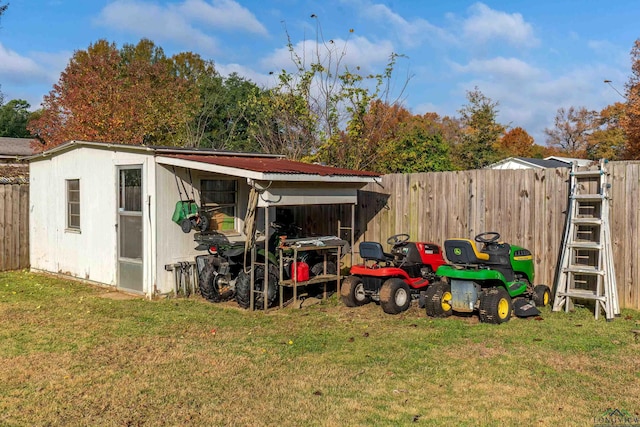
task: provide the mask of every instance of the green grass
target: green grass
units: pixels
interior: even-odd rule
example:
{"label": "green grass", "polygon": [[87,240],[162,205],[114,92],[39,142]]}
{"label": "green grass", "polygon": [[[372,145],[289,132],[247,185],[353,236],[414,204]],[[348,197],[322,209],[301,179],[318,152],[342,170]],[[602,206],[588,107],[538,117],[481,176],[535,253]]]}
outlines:
{"label": "green grass", "polygon": [[421,425],[426,426],[589,425],[608,408],[624,409],[636,417],[640,411],[640,346],[631,331],[640,328],[640,313],[626,310],[615,322],[595,321],[592,312],[583,308],[570,313],[553,313],[545,308],[540,319],[516,319],[499,326],[478,323],[476,317],[429,318],[415,306],[399,316],[386,315],[374,304],[350,310],[333,298],[301,310],[290,308],[263,313],[243,311],[231,303],[211,304],[199,298],[158,300],[104,298],[114,293],[88,285],[25,272],[0,273],[0,425],[102,426],[213,425],[243,426],[268,425],[298,426],[303,425]]}

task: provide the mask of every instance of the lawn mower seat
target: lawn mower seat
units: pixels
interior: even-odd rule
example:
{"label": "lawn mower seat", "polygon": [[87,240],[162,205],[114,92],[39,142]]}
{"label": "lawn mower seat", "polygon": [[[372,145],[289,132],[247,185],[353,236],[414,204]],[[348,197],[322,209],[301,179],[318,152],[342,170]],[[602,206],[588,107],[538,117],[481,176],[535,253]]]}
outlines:
{"label": "lawn mower seat", "polygon": [[447,259],[452,263],[465,265],[474,264],[485,264],[490,258],[489,254],[478,251],[474,242],[468,239],[450,239],[445,241],[444,246]]}
{"label": "lawn mower seat", "polygon": [[361,242],[359,245],[360,256],[366,261],[386,262],[387,263],[392,262],[394,258],[391,254],[384,252],[382,246],[379,242]]}

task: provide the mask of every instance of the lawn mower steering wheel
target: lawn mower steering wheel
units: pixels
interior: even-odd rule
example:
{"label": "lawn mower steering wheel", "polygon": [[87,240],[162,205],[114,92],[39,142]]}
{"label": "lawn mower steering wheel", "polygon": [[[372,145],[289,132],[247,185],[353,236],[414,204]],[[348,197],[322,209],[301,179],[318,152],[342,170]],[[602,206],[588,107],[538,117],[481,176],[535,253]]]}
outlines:
{"label": "lawn mower steering wheel", "polygon": [[405,242],[409,240],[410,236],[409,235],[405,233],[400,233],[402,234],[398,234],[391,236],[387,239],[387,243],[390,244],[394,245],[394,246]]}
{"label": "lawn mower steering wheel", "polygon": [[475,237],[475,241],[480,243],[489,244],[493,243],[498,241],[500,237],[500,234],[496,232],[486,232],[484,233],[479,234]]}

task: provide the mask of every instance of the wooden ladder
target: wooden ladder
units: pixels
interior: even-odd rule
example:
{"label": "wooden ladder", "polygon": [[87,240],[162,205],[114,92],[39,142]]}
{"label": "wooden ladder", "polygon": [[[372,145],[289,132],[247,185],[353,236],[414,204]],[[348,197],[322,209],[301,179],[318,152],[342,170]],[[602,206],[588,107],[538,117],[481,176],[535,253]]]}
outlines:
{"label": "wooden ladder", "polygon": [[614,265],[613,261],[609,219],[610,190],[609,175],[606,169],[607,160],[601,159],[597,169],[577,171],[577,163],[573,163],[570,174],[570,200],[560,262],[555,291],[553,311],[560,311],[564,305],[566,313],[573,304],[572,299],[591,300],[595,302],[594,314],[597,321],[601,307],[608,322],[620,314]]}

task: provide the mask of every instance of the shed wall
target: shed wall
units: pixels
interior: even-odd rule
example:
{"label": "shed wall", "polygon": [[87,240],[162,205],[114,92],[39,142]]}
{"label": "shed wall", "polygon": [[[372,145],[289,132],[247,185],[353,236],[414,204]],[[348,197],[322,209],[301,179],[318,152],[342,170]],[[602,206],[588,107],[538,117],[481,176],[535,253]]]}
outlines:
{"label": "shed wall", "polygon": [[[153,191],[155,178],[147,164],[154,159],[146,154],[113,151],[83,147],[40,160],[33,160],[30,165],[30,256],[32,269],[64,274],[113,286],[117,286],[117,166],[143,164],[143,242],[151,242],[153,237],[150,233],[153,214],[151,205],[147,203],[149,191]],[[68,179],[80,179],[80,231],[68,230],[66,226],[66,183]],[[148,294],[151,268],[149,245],[143,243],[143,256],[145,267],[143,288]]]}

